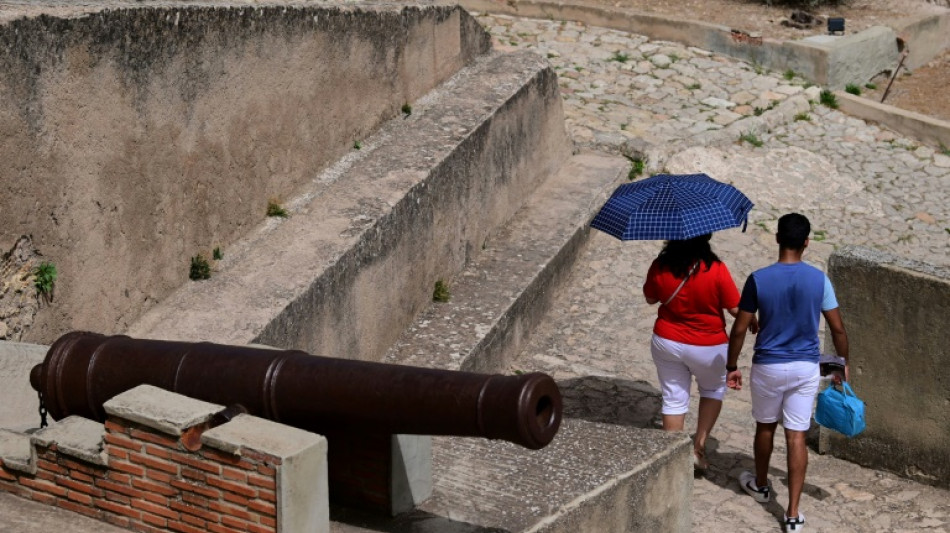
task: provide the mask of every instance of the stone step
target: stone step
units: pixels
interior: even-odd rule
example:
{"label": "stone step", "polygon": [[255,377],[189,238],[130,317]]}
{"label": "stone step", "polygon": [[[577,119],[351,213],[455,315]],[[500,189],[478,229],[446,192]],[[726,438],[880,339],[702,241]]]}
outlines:
{"label": "stone step", "polygon": [[346,358],[377,361],[430,300],[436,280],[453,278],[482,251],[482,247],[508,221],[538,184],[556,171],[572,152],[565,132],[556,75],[540,57],[529,52],[485,56],[412,105],[411,115],[389,122],[340,163],[314,179],[312,186],[290,203],[290,218],[270,220],[229,250],[210,280],[187,284],[138,320],[126,331],[129,336],[238,344],[257,343]]}
{"label": "stone step", "polygon": [[384,357],[386,362],[428,367],[483,372],[498,372],[506,369],[520,351],[525,341],[550,306],[559,285],[569,274],[572,264],[587,241],[590,220],[626,173],[628,162],[623,158],[583,152],[574,156],[538,188],[509,224],[484,243],[482,253],[449,284],[450,301],[443,303],[435,302],[422,312]]}
{"label": "stone step", "polygon": [[415,510],[392,519],[374,517],[344,509],[331,510],[331,533],[360,533],[372,531],[430,531],[444,533],[532,532],[537,533],[691,531],[692,472],[691,441],[687,435],[566,418],[554,441],[541,451],[530,451],[506,442],[477,439],[438,437],[433,439],[433,495]]}

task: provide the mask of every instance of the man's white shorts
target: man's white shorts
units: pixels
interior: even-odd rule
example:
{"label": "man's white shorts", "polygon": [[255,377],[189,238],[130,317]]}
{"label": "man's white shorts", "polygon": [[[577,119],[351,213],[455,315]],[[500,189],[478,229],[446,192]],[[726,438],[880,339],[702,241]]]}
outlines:
{"label": "man's white shorts", "polygon": [[675,415],[688,413],[692,376],[696,378],[700,397],[722,400],[726,390],[726,376],[725,367],[728,348],[728,344],[708,346],[700,346],[681,343],[653,335],[651,346],[651,350],[662,391],[663,403],[661,413],[665,415]]}
{"label": "man's white shorts", "polygon": [[751,369],[750,384],[753,417],[757,422],[768,423],[781,422],[786,429],[798,431],[807,431],[810,426],[813,405],[818,389],[820,373],[818,363],[797,361],[793,362],[772,364],[753,364]]}

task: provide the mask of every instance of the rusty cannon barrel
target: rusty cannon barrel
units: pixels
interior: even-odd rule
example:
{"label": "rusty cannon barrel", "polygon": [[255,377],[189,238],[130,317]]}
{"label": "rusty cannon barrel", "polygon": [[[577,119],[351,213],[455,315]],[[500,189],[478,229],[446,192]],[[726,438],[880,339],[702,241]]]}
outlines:
{"label": "rusty cannon barrel", "polygon": [[253,415],[314,432],[378,433],[469,436],[506,440],[531,449],[540,449],[552,441],[562,417],[562,401],[558,387],[549,375],[538,373],[510,376],[482,374],[322,357],[303,352],[227,345],[137,339],[73,331],[59,338],[50,348],[43,363],[31,369],[31,386],[42,394],[48,413],[56,420],[73,414],[104,422],[106,415],[102,405],[114,396],[145,383],[200,400],[225,405],[239,404]]}

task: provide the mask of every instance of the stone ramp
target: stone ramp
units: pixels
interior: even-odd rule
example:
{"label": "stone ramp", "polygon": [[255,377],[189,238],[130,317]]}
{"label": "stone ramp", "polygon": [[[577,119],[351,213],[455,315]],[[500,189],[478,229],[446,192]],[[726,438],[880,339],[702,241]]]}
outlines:
{"label": "stone ramp", "polygon": [[290,204],[290,218],[269,220],[232,249],[210,280],[185,285],[128,329],[130,336],[239,344],[255,342],[339,357],[378,360],[431,298],[435,281],[451,279],[480,252],[483,244],[519,209],[530,192],[570,156],[555,73],[532,52],[483,57],[415,104],[410,116],[389,122],[338,165],[315,178],[311,187]]}
{"label": "stone ramp", "polygon": [[626,173],[629,164],[622,158],[583,152],[574,156],[540,186],[508,225],[486,242],[480,256],[450,283],[450,302],[432,304],[421,314],[386,354],[385,362],[437,368],[483,372],[499,372],[509,365],[549,307],[558,287],[569,274],[574,260],[587,241],[589,221]]}
{"label": "stone ramp", "polygon": [[367,518],[342,509],[333,513],[331,531],[338,533],[355,533],[367,531],[465,533],[620,531],[689,531],[692,476],[690,439],[685,435],[571,419],[566,419],[552,444],[540,451],[530,451],[506,442],[444,437],[433,439],[434,494],[416,510],[391,520]]}

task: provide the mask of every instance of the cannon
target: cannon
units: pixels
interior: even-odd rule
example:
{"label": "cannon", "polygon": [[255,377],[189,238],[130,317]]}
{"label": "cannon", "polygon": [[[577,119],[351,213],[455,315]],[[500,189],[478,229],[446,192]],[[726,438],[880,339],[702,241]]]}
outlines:
{"label": "cannon", "polygon": [[71,332],[54,341],[43,362],[32,369],[30,379],[53,419],[76,415],[104,422],[106,415],[102,405],[114,396],[145,383],[200,400],[223,405],[240,405],[250,414],[320,434],[400,434],[470,436],[504,440],[537,450],[551,442],[559,427],[562,415],[562,399],[553,378],[540,372],[512,376],[490,375],[323,357],[296,350],[278,350],[255,347],[139,339],[86,332]]}

